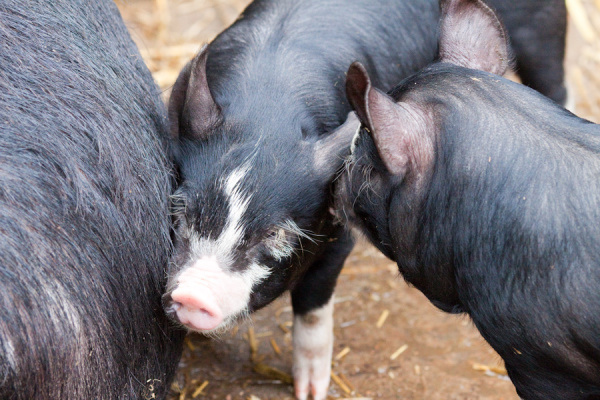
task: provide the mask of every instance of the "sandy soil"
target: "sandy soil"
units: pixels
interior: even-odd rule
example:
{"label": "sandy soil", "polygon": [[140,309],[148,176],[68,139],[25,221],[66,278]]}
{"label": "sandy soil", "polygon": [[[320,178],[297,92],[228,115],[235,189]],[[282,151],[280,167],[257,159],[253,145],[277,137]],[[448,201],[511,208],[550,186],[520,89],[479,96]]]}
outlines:
{"label": "sandy soil", "polygon": [[[334,374],[342,379],[342,385],[332,382],[329,394],[331,398],[409,399],[518,400],[513,386],[502,372],[502,361],[484,341],[467,318],[444,314],[432,306],[419,291],[407,286],[398,275],[397,267],[367,244],[361,243],[350,256],[339,280],[336,296],[334,355],[343,355],[333,363]],[[291,370],[291,337],[289,332],[292,316],[289,298],[285,296],[254,315],[251,322],[241,326],[217,341],[197,335],[188,336],[179,372],[173,385],[170,400],[196,399],[293,399],[292,386],[285,382]],[[164,90],[165,100],[180,69],[195,52],[234,20],[248,2],[237,0],[117,0],[118,4],[131,32],[156,80]],[[569,81],[577,104],[577,113],[586,118],[600,122],[600,85],[596,75],[600,62],[597,34],[600,30],[600,0],[568,0],[571,13],[567,63]],[[280,377],[254,371],[256,364],[275,368],[284,374]],[[256,353],[251,355],[251,342],[256,343]],[[577,11],[577,6],[584,6],[583,18]],[[382,323],[382,314],[389,315]]]}

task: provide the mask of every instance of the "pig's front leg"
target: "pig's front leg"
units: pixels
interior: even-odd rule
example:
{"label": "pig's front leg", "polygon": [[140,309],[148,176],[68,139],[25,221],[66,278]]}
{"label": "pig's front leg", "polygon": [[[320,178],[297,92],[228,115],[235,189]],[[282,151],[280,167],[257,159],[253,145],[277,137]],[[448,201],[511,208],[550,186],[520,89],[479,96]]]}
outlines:
{"label": "pig's front leg", "polygon": [[329,384],[333,346],[333,293],[337,279],[346,258],[354,244],[350,234],[346,232],[340,232],[339,240],[330,243],[324,255],[312,265],[300,283],[292,292],[292,302],[294,313],[293,338],[293,370],[295,393],[298,400],[306,400],[310,392],[315,400],[322,400],[326,398]]}
{"label": "pig's front leg", "polygon": [[330,379],[331,361],[333,346],[333,295],[327,304],[304,315],[295,315],[293,330],[293,370],[295,393],[298,400],[306,400],[310,391],[315,400],[322,400],[326,398]]}

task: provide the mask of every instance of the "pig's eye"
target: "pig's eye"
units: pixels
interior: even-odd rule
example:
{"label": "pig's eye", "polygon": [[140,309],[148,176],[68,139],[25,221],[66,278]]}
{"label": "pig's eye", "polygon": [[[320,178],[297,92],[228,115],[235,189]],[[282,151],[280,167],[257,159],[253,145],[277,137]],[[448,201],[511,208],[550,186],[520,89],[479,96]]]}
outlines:
{"label": "pig's eye", "polygon": [[290,257],[294,252],[294,246],[290,241],[288,235],[284,228],[276,227],[270,231],[267,235],[266,239],[264,240],[264,244],[268,252],[272,257],[278,261],[281,261],[282,259]]}
{"label": "pig's eye", "polygon": [[269,231],[265,240],[265,245],[268,247],[281,247],[281,244],[285,242],[286,244],[288,241],[286,231],[282,228],[278,227]]}
{"label": "pig's eye", "polygon": [[286,237],[285,230],[282,228],[275,228],[270,231],[267,237],[272,240],[279,240]]}

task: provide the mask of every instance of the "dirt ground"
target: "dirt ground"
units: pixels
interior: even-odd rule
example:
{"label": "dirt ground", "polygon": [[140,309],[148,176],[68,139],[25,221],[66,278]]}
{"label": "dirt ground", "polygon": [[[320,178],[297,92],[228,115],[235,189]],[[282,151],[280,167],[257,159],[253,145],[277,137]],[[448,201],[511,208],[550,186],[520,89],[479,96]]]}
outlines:
{"label": "dirt ground", "polygon": [[[331,383],[330,398],[429,399],[454,399],[458,400],[493,399],[513,400],[518,398],[512,385],[505,376],[474,369],[477,365],[498,367],[502,365],[500,359],[483,340],[467,318],[449,315],[435,309],[418,290],[409,287],[398,277],[397,266],[382,256],[371,246],[361,243],[350,256],[341,275],[336,292],[335,318],[334,373],[347,379],[349,391],[345,392],[339,384]],[[291,368],[291,335],[284,331],[293,319],[287,295],[253,316],[252,325],[242,326],[233,336],[225,335],[221,341],[208,340],[198,335],[189,335],[178,382],[182,387],[188,379],[197,379],[196,388],[205,381],[209,382],[204,391],[206,399],[246,399],[253,395],[261,399],[293,399],[292,386],[254,372],[248,330],[252,328],[258,344],[258,357],[261,363],[289,373]],[[379,329],[377,324],[384,314],[389,314]],[[350,350],[346,355],[336,359],[346,347]],[[272,344],[273,339],[282,354],[277,353]],[[392,360],[392,355],[402,349],[406,349]]]}
{"label": "dirt ground", "polygon": [[[350,256],[341,275],[336,292],[335,321],[335,337],[333,371],[339,382],[332,382],[329,393],[330,399],[408,399],[513,400],[518,399],[513,386],[504,373],[501,360],[484,341],[467,318],[444,314],[432,306],[419,291],[406,285],[398,275],[397,267],[366,243],[361,243]],[[293,399],[293,389],[287,381],[291,370],[291,337],[289,332],[292,316],[288,295],[252,316],[252,320],[215,341],[195,334],[188,336],[178,375],[173,385],[170,400],[197,399]],[[157,82],[164,91],[165,100],[180,69],[198,50],[202,44],[209,41],[236,18],[248,1],[228,0],[117,0],[127,24]],[[600,81],[597,76],[600,65],[600,0],[567,0],[570,14],[567,65],[567,74],[571,92],[575,97],[577,115],[600,122]]]}

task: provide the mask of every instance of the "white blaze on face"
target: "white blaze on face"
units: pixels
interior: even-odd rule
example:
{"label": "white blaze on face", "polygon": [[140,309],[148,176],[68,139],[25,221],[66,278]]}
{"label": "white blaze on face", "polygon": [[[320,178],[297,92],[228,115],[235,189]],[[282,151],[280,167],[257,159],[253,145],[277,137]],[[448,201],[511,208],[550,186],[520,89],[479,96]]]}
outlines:
{"label": "white blaze on face", "polygon": [[233,171],[225,181],[224,187],[224,191],[228,199],[229,209],[229,215],[224,230],[217,241],[220,250],[224,253],[230,253],[241,240],[244,233],[244,228],[241,224],[241,218],[247,209],[251,196],[244,196],[240,183],[250,170],[250,165],[246,164],[240,168]]}
{"label": "white blaze on face", "polygon": [[208,332],[227,328],[227,325],[246,313],[253,286],[266,278],[270,272],[267,267],[254,263],[245,266],[238,272],[233,264],[233,253],[243,238],[245,228],[241,223],[242,218],[247,209],[251,196],[243,193],[241,183],[250,170],[250,164],[246,164],[240,168],[235,170],[224,180],[223,189],[228,200],[229,212],[225,227],[216,241],[198,237],[194,231],[188,232],[190,243],[190,260],[174,280],[171,297],[175,304],[174,309],[180,322],[193,330]]}
{"label": "white blaze on face", "polygon": [[331,370],[331,363],[333,347],[333,296],[326,305],[305,315],[294,316],[293,333],[293,370],[296,399],[305,400],[310,392],[315,400],[324,400],[327,396]]}

